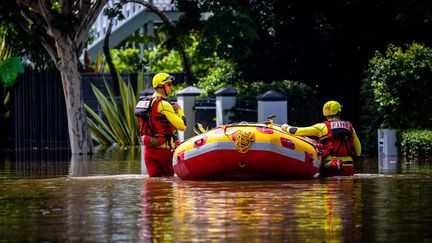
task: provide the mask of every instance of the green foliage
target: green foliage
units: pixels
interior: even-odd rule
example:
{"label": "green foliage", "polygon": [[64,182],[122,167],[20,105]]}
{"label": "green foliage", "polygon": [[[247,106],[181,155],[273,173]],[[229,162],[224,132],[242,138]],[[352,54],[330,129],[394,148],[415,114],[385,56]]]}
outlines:
{"label": "green foliage", "polygon": [[401,131],[399,135],[399,141],[402,152],[405,158],[410,161],[415,160],[420,158],[426,160],[432,158],[432,130],[426,130],[410,129],[405,131]]}
{"label": "green foliage", "polygon": [[6,43],[6,38],[4,38],[1,34],[0,36],[0,62],[5,60],[11,56],[12,51],[8,45]]}
{"label": "green foliage", "polygon": [[366,73],[366,77],[363,81],[361,95],[364,102],[364,113],[369,115],[363,117],[364,131],[364,139],[367,145],[372,146],[370,149],[376,148],[376,130],[380,127],[387,127],[404,130],[410,128],[424,128],[428,129],[432,128],[432,96],[429,94],[432,89],[432,49],[416,43],[414,43],[403,48],[390,44],[384,54],[378,53],[369,61],[369,65]]}
{"label": "green foliage", "polygon": [[269,84],[263,82],[257,81],[249,83],[243,81],[237,82],[233,85],[237,88],[239,99],[256,99],[256,97],[270,90],[273,90],[285,95],[288,97],[288,101],[290,125],[306,125],[313,124],[322,119],[320,110],[321,106],[319,103],[317,95],[317,91],[305,84],[297,81],[285,80],[281,81],[275,81]]}
{"label": "green foliage", "polygon": [[241,98],[253,98],[270,90],[274,90],[279,92],[289,97],[293,97],[304,100],[311,99],[311,101],[315,100],[317,93],[314,89],[303,83],[297,81],[285,80],[280,81],[274,81],[269,84],[261,81],[257,81],[249,83],[243,81],[239,82],[235,85]]}
{"label": "green foliage", "polygon": [[[123,50],[117,49],[112,49],[110,50],[113,61],[113,63],[119,73],[126,72],[134,72],[138,71],[139,67],[137,64],[140,63],[139,53],[139,49],[127,48]],[[105,72],[109,72],[109,69],[107,63],[104,68]]]}
{"label": "green foliage", "polygon": [[60,13],[61,9],[61,6],[59,1],[53,1],[52,4],[51,9],[59,13]]}
{"label": "green foliage", "polygon": [[[233,64],[218,57],[216,53],[212,53],[208,56],[200,56],[196,50],[199,40],[198,36],[190,35],[185,42],[189,44],[185,49],[191,64],[192,70],[198,81],[195,85],[204,91],[203,95],[213,95],[215,91],[239,80],[239,76],[236,72]],[[143,60],[139,60],[139,49],[127,48],[123,50],[112,49],[111,53],[115,67],[121,72],[132,72],[141,67],[146,71],[155,73],[159,72],[176,73],[183,73],[182,61],[179,52],[173,49],[169,51],[164,44],[159,44],[154,47],[144,50]],[[179,90],[179,88],[184,88],[184,84],[179,84],[175,86],[175,90]]]}
{"label": "green foliage", "polygon": [[[203,95],[206,96],[208,95],[212,96],[215,91],[239,80],[239,76],[235,71],[234,64],[222,59],[215,54],[217,53],[211,53],[207,56],[201,55],[196,51],[199,41],[199,36],[194,35],[190,35],[185,42],[189,44],[185,49],[188,57],[191,62],[191,68],[198,81],[199,82],[195,85],[204,91]],[[144,51],[144,61],[146,64],[147,71],[154,72],[166,72],[170,73],[177,72],[181,73],[183,70],[182,63],[179,53],[175,50],[168,50],[162,43],[153,48]]]}
{"label": "green foliage", "polygon": [[[50,70],[56,70],[53,62],[43,46],[39,36],[46,35],[46,29],[42,28],[37,24],[29,25],[22,16],[21,13],[22,9],[17,5],[17,1],[13,0],[2,0],[0,6],[0,32],[4,32],[7,33],[8,44],[14,51],[14,55],[22,57],[28,62],[24,69],[27,69],[43,71]],[[56,6],[58,1],[55,0],[53,8]],[[26,32],[25,28],[28,28]]]}
{"label": "green foliage", "polygon": [[146,64],[147,71],[152,72],[166,72],[170,73],[177,72],[182,72],[182,65],[180,57],[177,51],[173,50],[168,50],[162,45],[158,45],[151,49],[144,50],[144,60]]}
{"label": "green foliage", "polygon": [[[230,84],[234,84],[241,80],[238,75],[233,64],[229,62],[221,59],[218,63],[217,61],[212,68],[209,67],[205,76],[200,77],[198,82],[197,87],[203,90],[202,96],[214,96],[214,93],[220,89],[226,87]],[[209,62],[210,64],[210,59]]]}
{"label": "green foliage", "polygon": [[377,112],[383,115],[382,126],[388,126],[394,128],[432,128],[432,96],[429,94],[432,89],[432,49],[415,43],[407,46],[405,50],[403,48],[392,45],[389,46],[385,54],[378,53],[370,60],[369,64],[367,81],[374,94],[374,101]]}
{"label": "green foliage", "polygon": [[200,31],[202,37],[198,48],[199,52],[216,53],[219,57],[233,62],[242,79],[248,82],[262,80],[268,83],[274,80],[298,80],[314,86],[318,85],[324,94],[337,93],[343,100],[356,98],[357,94],[346,92],[347,84],[351,87],[359,87],[363,75],[364,67],[373,52],[387,43],[405,43],[414,40],[430,43],[432,26],[430,6],[430,0],[420,0],[413,4],[407,4],[403,1],[378,1],[373,0],[351,1],[334,1],[330,6],[321,1],[310,2],[306,1],[279,1],[275,0],[223,1],[203,0],[199,1],[183,0],[176,0],[179,10],[184,13],[184,19],[188,21],[179,21],[178,27],[189,31],[193,30]]}
{"label": "green foliage", "polygon": [[[8,108],[8,106],[10,99],[10,92],[3,83],[3,82],[0,81],[0,88],[1,86],[0,95],[0,100],[3,102],[0,104],[1,118],[9,118],[10,116],[10,112]],[[6,38],[1,34],[0,35],[0,63],[7,59],[12,55],[12,51],[11,49],[6,42]]]}
{"label": "green foliage", "polygon": [[[132,145],[140,145],[140,139],[138,131],[138,122],[135,116],[135,106],[137,102],[137,95],[130,82],[125,82],[119,75],[120,102],[120,106],[117,102],[111,87],[105,79],[104,80],[105,86],[109,96],[107,98],[104,93],[92,84],[92,88],[106,119],[107,123],[95,112],[88,105],[84,105],[88,113],[87,121],[93,137],[99,144],[106,145],[110,145],[116,143],[121,146]],[[142,88],[142,83],[137,85]]]}

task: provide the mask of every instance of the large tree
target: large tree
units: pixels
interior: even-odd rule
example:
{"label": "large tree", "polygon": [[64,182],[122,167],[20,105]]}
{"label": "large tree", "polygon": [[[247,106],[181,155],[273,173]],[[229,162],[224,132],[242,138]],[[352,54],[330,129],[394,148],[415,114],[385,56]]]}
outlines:
{"label": "large tree", "polygon": [[37,37],[53,61],[61,76],[67,112],[70,143],[71,150],[73,154],[88,154],[93,152],[93,148],[89,131],[87,127],[82,90],[82,82],[79,70],[79,58],[88,32],[106,3],[106,0],[40,0],[36,1],[28,0],[15,0],[21,12],[21,16],[27,21],[20,21],[19,25],[29,36],[36,31],[39,33]]}
{"label": "large tree", "polygon": [[431,44],[432,36],[432,0],[355,0],[333,0],[327,1],[305,0],[236,0],[224,1],[204,0],[200,1],[190,0],[177,0],[178,7],[189,19],[187,28],[202,30],[203,36],[200,46],[201,50],[209,52],[217,52],[218,56],[229,59],[236,63],[237,70],[243,79],[250,82],[260,80],[270,83],[275,80],[299,80],[319,89],[322,99],[337,99],[344,103],[346,110],[358,110],[360,84],[369,60],[376,50],[383,50],[391,43],[395,44],[410,43],[414,41]]}

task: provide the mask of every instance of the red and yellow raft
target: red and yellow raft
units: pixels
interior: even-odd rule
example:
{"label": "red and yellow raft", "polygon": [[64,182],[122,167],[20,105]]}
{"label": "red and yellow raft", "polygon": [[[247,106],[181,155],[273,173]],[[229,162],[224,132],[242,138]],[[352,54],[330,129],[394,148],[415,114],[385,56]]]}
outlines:
{"label": "red and yellow raft", "polygon": [[318,176],[321,163],[319,159],[315,141],[307,138],[294,136],[282,130],[280,125],[269,123],[240,123],[238,124],[227,124],[190,138],[179,145],[174,152],[173,161],[174,170],[178,177],[185,180],[220,179],[249,179],[253,180],[260,179],[306,179]]}

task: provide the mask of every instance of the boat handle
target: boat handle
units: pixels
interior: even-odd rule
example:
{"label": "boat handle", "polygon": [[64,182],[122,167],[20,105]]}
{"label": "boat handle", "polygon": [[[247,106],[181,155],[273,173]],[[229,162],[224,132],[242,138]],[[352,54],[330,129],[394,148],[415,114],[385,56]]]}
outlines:
{"label": "boat handle", "polygon": [[204,139],[202,138],[197,140],[194,142],[194,143],[196,147],[202,146],[204,143]]}

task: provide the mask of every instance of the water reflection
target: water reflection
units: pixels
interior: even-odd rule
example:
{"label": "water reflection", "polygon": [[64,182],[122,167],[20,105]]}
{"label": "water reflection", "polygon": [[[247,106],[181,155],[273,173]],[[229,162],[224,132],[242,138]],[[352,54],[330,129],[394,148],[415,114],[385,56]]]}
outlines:
{"label": "water reflection", "polygon": [[[215,242],[401,242],[430,242],[432,238],[429,228],[432,223],[432,208],[429,204],[432,197],[432,179],[430,167],[414,170],[414,165],[403,165],[400,172],[392,174],[378,173],[378,163],[376,159],[364,158],[354,177],[338,177],[288,181],[183,181],[176,177],[164,178],[148,178],[145,173],[141,174],[139,149],[107,150],[91,157],[73,157],[63,176],[56,178],[0,178],[0,240],[15,242],[31,241],[64,242]],[[9,162],[0,166],[2,170],[21,168]],[[32,172],[28,174],[52,172]]]}
{"label": "water reflection", "polygon": [[120,241],[129,242],[136,242],[138,238],[139,225],[137,224],[141,210],[138,206],[141,203],[142,179],[135,176],[122,175],[124,176],[105,176],[93,177],[70,178],[65,188],[65,199],[68,213],[66,230],[68,241],[77,242],[116,242]]}
{"label": "water reflection", "polygon": [[319,179],[300,181],[183,181],[175,177],[167,178],[149,178],[144,175],[114,175],[23,180],[0,181],[0,236],[11,241],[62,241],[97,242],[104,241],[151,242],[206,242],[215,241],[238,242],[302,242],[306,241],[321,242],[331,242],[408,241],[413,239],[430,241],[432,237],[428,228],[432,221],[432,209],[428,205],[432,196],[432,176],[415,174],[403,175],[359,174],[353,177]]}
{"label": "water reflection", "polygon": [[130,174],[137,174],[146,173],[146,170],[142,171],[140,161],[140,146],[119,148],[118,146],[112,146],[110,147],[97,147],[94,154],[90,156],[84,155],[71,155],[69,150],[54,150],[42,149],[13,151],[10,156],[5,156],[5,153],[1,153],[3,158],[0,161],[0,178],[18,179],[19,178],[47,178],[67,176],[82,176],[105,175]]}
{"label": "water reflection", "polygon": [[88,176],[89,174],[89,165],[91,157],[92,156],[86,155],[72,154],[70,162],[70,165],[69,176],[75,177],[84,176]]}
{"label": "water reflection", "polygon": [[0,241],[9,242],[54,241],[59,239],[59,232],[63,232],[66,228],[65,212],[64,202],[61,196],[63,193],[63,179],[60,178],[56,179],[45,179],[17,180],[9,181],[0,179]]}
{"label": "water reflection", "polygon": [[353,180],[341,180],[337,179],[323,182],[319,180],[286,182],[187,182],[176,179],[172,181],[161,179],[148,178],[144,182],[143,202],[141,206],[142,210],[140,222],[140,240],[147,242],[168,242],[173,240],[180,242],[206,242],[218,240],[242,242],[273,242],[315,240],[336,241],[340,240],[349,241],[354,239],[355,219],[356,201],[352,198],[355,193]]}
{"label": "water reflection", "polygon": [[141,162],[140,158],[141,150],[139,146],[133,147],[120,147],[116,146],[106,147],[101,146],[95,149],[95,154],[90,157],[74,156],[76,157],[71,158],[71,173],[75,176],[83,176],[106,175],[131,174],[141,174]]}
{"label": "water reflection", "polygon": [[7,178],[44,178],[59,177],[67,175],[69,167],[69,159],[70,157],[68,151],[61,150],[35,149],[28,151],[18,150],[10,153],[2,160],[0,160],[0,177]]}
{"label": "water reflection", "polygon": [[140,227],[139,234],[139,239],[144,242],[172,242],[174,239],[174,224],[178,224],[176,223],[173,206],[174,195],[172,179],[158,178],[147,178],[143,184],[144,187],[142,195],[142,202],[140,205],[141,210],[139,223]]}
{"label": "water reflection", "polygon": [[429,228],[432,223],[432,209],[430,206],[430,198],[432,198],[432,188],[431,186],[432,178],[430,174],[401,174],[397,175],[380,175],[377,177],[363,177],[361,181],[363,185],[362,196],[362,205],[363,235],[363,241],[368,242],[372,241],[379,242],[430,242],[432,239],[432,235]]}
{"label": "water reflection", "polygon": [[[399,164],[403,163],[400,161],[398,162],[398,157],[396,156],[379,156],[378,160],[379,168],[379,172],[382,173],[396,173],[398,170],[398,165]],[[399,167],[400,169],[400,166]]]}

